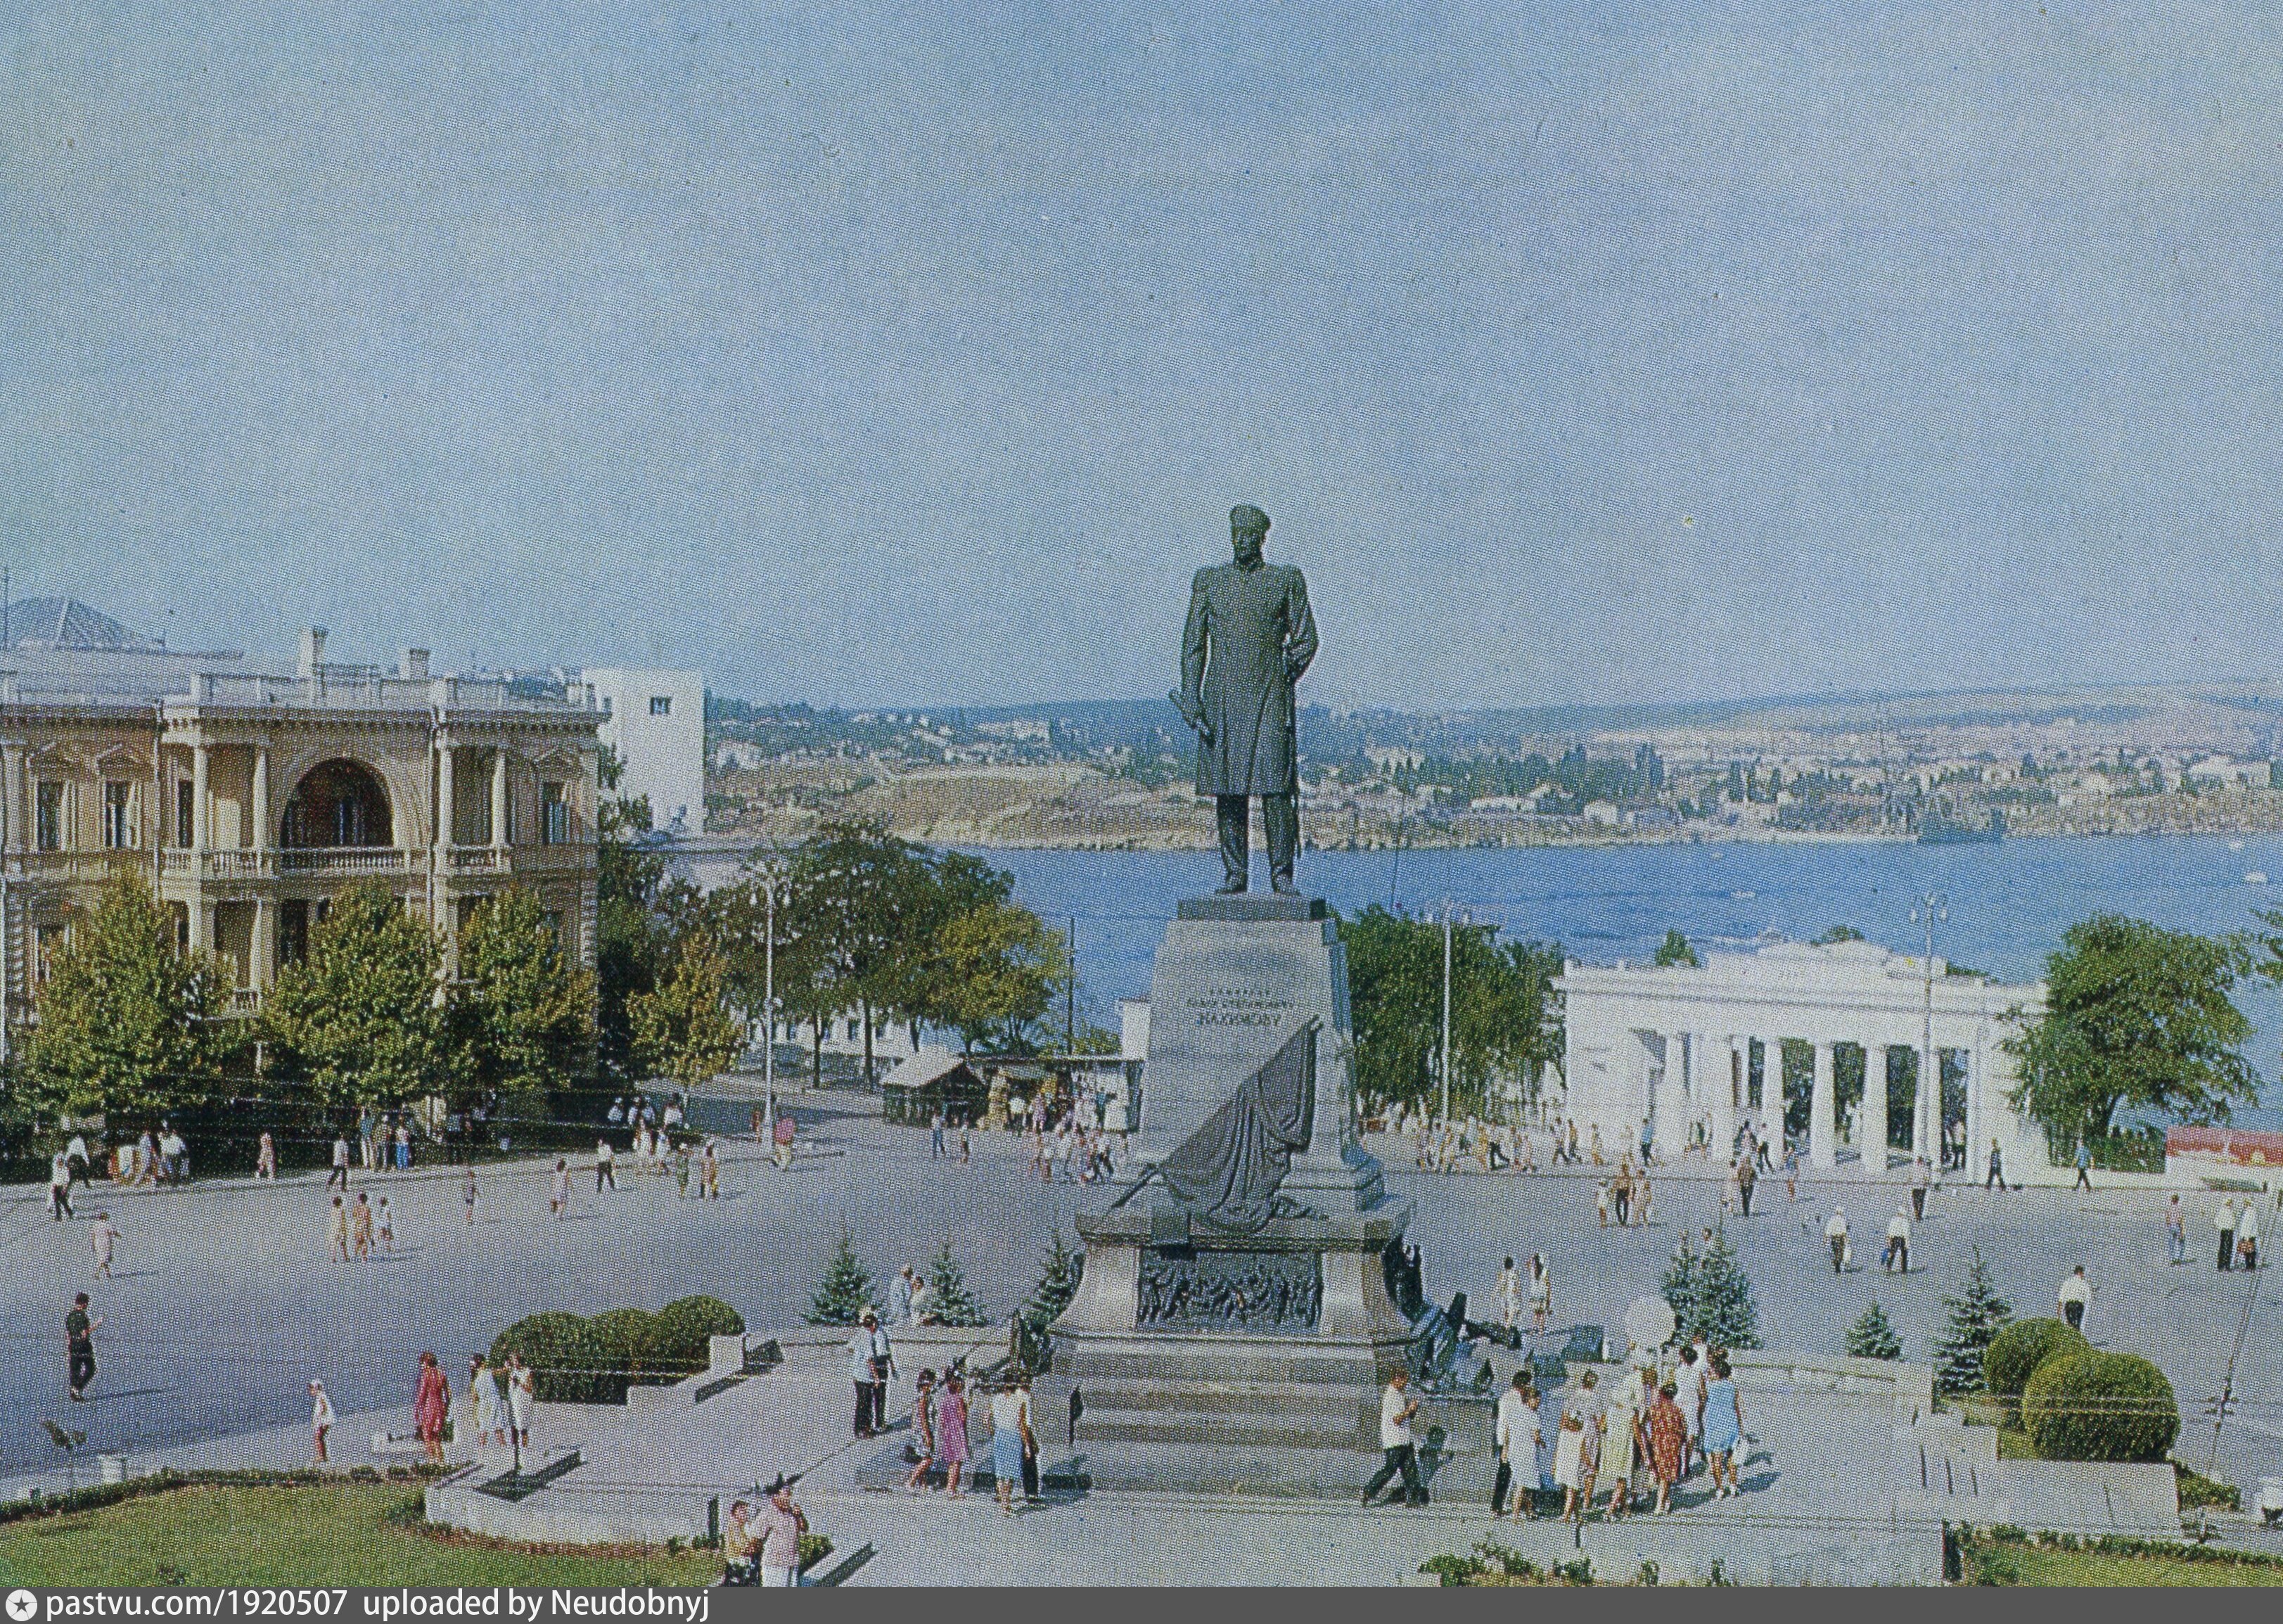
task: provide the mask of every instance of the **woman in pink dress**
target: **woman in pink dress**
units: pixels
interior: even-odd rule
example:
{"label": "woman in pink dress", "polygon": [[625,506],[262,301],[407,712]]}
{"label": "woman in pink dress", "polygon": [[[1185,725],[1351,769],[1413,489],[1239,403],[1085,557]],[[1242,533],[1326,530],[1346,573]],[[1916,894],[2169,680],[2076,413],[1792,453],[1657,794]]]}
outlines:
{"label": "woman in pink dress", "polygon": [[450,1402],[449,1385],[433,1351],[425,1351],[419,1355],[420,1371],[415,1406],[416,1430],[431,1463],[443,1464],[442,1440]]}
{"label": "woman in pink dress", "polygon": [[936,1456],[945,1466],[947,1495],[958,1497],[964,1467],[970,1457],[967,1398],[962,1377],[955,1372],[947,1375],[936,1407]]}

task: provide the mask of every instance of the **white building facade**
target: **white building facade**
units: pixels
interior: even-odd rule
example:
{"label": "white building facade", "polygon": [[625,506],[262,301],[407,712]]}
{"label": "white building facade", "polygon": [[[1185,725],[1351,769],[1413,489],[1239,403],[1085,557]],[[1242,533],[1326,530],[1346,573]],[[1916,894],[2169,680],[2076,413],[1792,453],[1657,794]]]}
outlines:
{"label": "white building facade", "polygon": [[[1824,945],[1780,943],[1750,952],[1707,954],[1702,966],[1590,968],[1571,961],[1555,984],[1564,999],[1566,1110],[1613,1149],[1649,1141],[1661,1157],[1677,1156],[1692,1143],[1732,1146],[1746,1123],[1767,1144],[1780,1144],[1785,1098],[1804,1097],[1808,1108],[1806,1159],[1812,1168],[1834,1168],[1847,1150],[1866,1170],[1885,1173],[1890,1143],[1903,1159],[1918,1153],[1937,1160],[1944,1129],[1938,1087],[1913,1088],[1907,1133],[1889,1117],[1890,1063],[1902,1074],[1899,1051],[1917,1052],[1916,1079],[1939,1079],[1944,1057],[1965,1075],[1963,1124],[1968,1168],[1980,1175],[1994,1138],[2011,1179],[2043,1173],[2051,1165],[2043,1132],[2006,1103],[2019,1074],[2003,1042],[2045,1011],[2045,988],[1950,973],[1939,956],[1930,964],[1861,941]],[[1861,1051],[1865,1085],[1846,1135],[1836,1101],[1840,1052],[1850,1046]]]}
{"label": "white building facade", "polygon": [[580,676],[605,712],[598,737],[618,757],[623,769],[615,793],[623,799],[648,796],[653,828],[695,835],[703,832],[705,810],[705,683],[700,671],[612,668],[583,670]]}

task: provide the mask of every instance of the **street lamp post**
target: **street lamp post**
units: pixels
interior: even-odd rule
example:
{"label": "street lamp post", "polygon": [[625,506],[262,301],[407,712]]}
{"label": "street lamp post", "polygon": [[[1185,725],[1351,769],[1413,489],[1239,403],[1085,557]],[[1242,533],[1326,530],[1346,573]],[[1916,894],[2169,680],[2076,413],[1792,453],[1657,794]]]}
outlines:
{"label": "street lamp post", "polygon": [[1924,922],[1924,950],[1922,956],[1922,1035],[1913,1123],[1913,1155],[1929,1157],[1939,1165],[1937,1138],[1941,1126],[1941,1082],[1939,1058],[1933,1046],[1931,1023],[1935,924],[1947,919],[1946,900],[1942,894],[1929,892],[1910,913],[1913,922]]}
{"label": "street lamp post", "polygon": [[[1441,1085],[1441,1119],[1447,1123],[1451,1118],[1453,933],[1453,907],[1446,895],[1443,911],[1443,983],[1440,1058]],[[1470,910],[1462,910],[1461,917],[1466,924],[1471,925]]]}

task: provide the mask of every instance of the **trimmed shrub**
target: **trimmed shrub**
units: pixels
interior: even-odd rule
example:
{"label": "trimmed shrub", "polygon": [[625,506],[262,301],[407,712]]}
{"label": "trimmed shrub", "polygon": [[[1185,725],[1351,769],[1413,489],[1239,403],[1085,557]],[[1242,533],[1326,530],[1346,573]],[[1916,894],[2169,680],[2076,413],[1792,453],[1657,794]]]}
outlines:
{"label": "trimmed shrub", "polygon": [[2061,1321],[2051,1318],[2028,1318],[2009,1323],[1993,1339],[1983,1355],[1986,1391],[2001,1399],[2018,1400],[2029,1381],[2044,1362],[2058,1354],[2088,1351],[2090,1345],[2081,1333]]}
{"label": "trimmed shrub", "polygon": [[627,1378],[639,1380],[654,1375],[660,1369],[659,1354],[660,1331],[659,1316],[641,1308],[624,1308],[607,1310],[587,1322],[592,1333],[608,1351],[611,1363]]}
{"label": "trimmed shrub", "polygon": [[495,1339],[489,1354],[490,1362],[503,1365],[510,1353],[519,1353],[534,1371],[535,1396],[542,1401],[592,1403],[621,1401],[626,1382],[612,1352],[585,1319],[567,1312],[548,1311],[528,1316],[511,1324]]}
{"label": "trimmed shrub", "polygon": [[701,1294],[671,1301],[652,1318],[656,1329],[652,1361],[646,1368],[675,1377],[685,1376],[708,1368],[711,1336],[743,1335],[746,1324],[737,1311],[718,1298]]}
{"label": "trimmed shrub", "polygon": [[2154,1364],[2139,1356],[2089,1350],[2050,1357],[2030,1377],[2022,1396],[2022,1424],[2040,1454],[2047,1458],[2111,1462],[2162,1460],[2180,1429],[2177,1401],[2170,1382]]}

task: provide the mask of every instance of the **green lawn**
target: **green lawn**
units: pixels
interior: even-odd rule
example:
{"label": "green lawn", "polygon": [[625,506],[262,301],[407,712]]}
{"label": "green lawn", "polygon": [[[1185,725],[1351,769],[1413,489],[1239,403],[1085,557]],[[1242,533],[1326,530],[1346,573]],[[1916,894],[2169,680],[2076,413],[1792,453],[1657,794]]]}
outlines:
{"label": "green lawn", "polygon": [[418,1485],[344,1482],[289,1487],[188,1486],[97,1510],[0,1525],[0,1586],[262,1585],[614,1587],[635,1584],[699,1586],[719,1573],[719,1558],[709,1552],[617,1551],[559,1552],[506,1546],[425,1532],[418,1521]]}
{"label": "green lawn", "polygon": [[2283,1567],[2176,1560],[2147,1556],[2105,1556],[2098,1553],[2010,1548],[2004,1554],[2014,1577],[1983,1577],[1980,1581],[2037,1587],[2283,1587]]}

